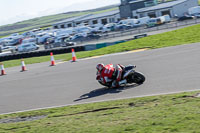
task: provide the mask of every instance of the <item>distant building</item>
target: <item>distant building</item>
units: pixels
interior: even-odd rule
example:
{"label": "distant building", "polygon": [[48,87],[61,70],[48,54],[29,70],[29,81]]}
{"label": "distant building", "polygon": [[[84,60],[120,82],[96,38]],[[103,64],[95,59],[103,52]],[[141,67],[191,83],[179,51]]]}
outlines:
{"label": "distant building", "polygon": [[53,28],[58,29],[62,28],[66,28],[75,27],[82,24],[88,25],[92,25],[90,26],[97,24],[104,24],[104,25],[108,23],[111,23],[119,21],[120,17],[119,12],[119,10],[116,10],[112,11],[103,13],[95,14],[91,14],[75,17],[69,18],[65,20],[58,22],[54,24],[53,23]]}
{"label": "distant building", "polygon": [[74,17],[69,18],[65,20],[53,24],[54,29],[66,28],[75,27],[82,24],[85,25],[90,25],[90,26],[98,24],[104,24],[110,23],[117,22],[121,19],[134,18],[139,18],[148,16],[152,18],[161,16],[169,14],[171,18],[172,17],[176,16],[180,17],[188,13],[188,9],[192,7],[198,6],[198,0],[177,0],[169,2],[165,2],[165,0],[162,0],[163,3],[158,3],[157,0],[121,0],[121,3],[118,10],[96,14],[90,14]]}
{"label": "distant building", "polygon": [[89,25],[99,24],[103,24],[104,25],[108,23],[112,23],[116,22],[120,19],[119,10],[116,10],[108,12],[98,14],[94,14],[83,18],[76,21],[79,23],[85,23]]}
{"label": "distant building", "polygon": [[74,17],[69,18],[62,21],[56,22],[58,23],[53,24],[53,28],[55,29],[66,28],[74,27],[78,24],[77,23],[76,21],[85,17],[93,15],[91,14],[87,14],[89,15],[85,15]]}
{"label": "distant building", "polygon": [[158,3],[157,0],[121,0],[121,4],[119,7],[120,11],[120,15],[122,19],[129,18],[139,18],[147,16],[152,17],[157,17],[168,14],[169,15],[172,17],[173,17],[176,15],[180,17],[181,16],[185,15],[188,11],[189,8],[196,6],[198,6],[198,0],[177,0],[169,2]]}

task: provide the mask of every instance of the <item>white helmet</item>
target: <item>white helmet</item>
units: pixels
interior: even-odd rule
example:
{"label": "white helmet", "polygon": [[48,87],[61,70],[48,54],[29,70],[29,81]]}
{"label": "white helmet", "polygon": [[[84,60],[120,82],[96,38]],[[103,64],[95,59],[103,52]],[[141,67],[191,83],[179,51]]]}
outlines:
{"label": "white helmet", "polygon": [[97,70],[100,71],[103,69],[104,65],[103,63],[99,63],[96,67]]}

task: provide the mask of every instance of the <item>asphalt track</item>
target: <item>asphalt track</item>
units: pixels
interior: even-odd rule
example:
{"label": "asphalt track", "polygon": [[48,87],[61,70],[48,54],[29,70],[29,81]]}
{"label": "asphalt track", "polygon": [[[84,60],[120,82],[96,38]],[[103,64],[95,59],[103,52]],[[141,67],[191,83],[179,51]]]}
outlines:
{"label": "asphalt track", "polygon": [[[84,59],[74,63],[68,62],[62,62],[53,67],[49,66],[50,62],[30,65],[27,65],[28,71],[24,72],[19,72],[21,68],[17,67],[6,69],[7,76],[0,76],[0,114],[48,107],[91,102],[106,100],[118,99],[151,95],[155,95],[169,93],[173,93],[185,91],[200,90],[200,43],[170,47],[151,50],[147,50],[142,52],[133,52],[116,54],[103,56],[90,59]],[[125,88],[120,88],[116,90],[112,89],[110,90],[103,87],[96,82],[95,77],[96,69],[95,71],[96,64],[101,62],[106,64],[110,62],[115,64],[120,63],[125,65],[132,64],[137,66],[136,70],[144,73],[147,79],[145,83],[139,86],[132,85]]]}

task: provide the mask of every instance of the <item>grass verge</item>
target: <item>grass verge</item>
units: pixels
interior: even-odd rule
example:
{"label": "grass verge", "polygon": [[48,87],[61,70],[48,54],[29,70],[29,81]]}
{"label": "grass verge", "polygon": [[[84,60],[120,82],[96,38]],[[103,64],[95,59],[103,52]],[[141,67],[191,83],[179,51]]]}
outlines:
{"label": "grass verge", "polygon": [[[82,58],[95,56],[114,53],[120,52],[133,50],[145,48],[153,49],[157,48],[173,46],[177,45],[193,43],[200,42],[200,24],[199,24],[197,25],[196,25],[172,31],[150,36],[143,38],[122,43],[116,45],[110,46],[95,50],[92,51],[76,52],[77,58]],[[25,59],[26,64],[31,64],[36,63],[45,62],[50,60],[50,56],[42,56],[44,57],[39,57],[29,58]],[[55,59],[58,60],[71,60],[72,56],[70,53],[69,54],[65,54],[55,55]],[[20,60],[14,60],[10,61],[7,61],[4,63],[6,67],[20,66]]]}
{"label": "grass verge", "polygon": [[73,132],[79,133],[88,132],[95,133],[93,132],[104,133],[120,133],[125,132],[130,133],[134,132],[143,133],[166,133],[170,132],[191,133],[196,133],[200,131],[200,97],[197,96],[198,92],[190,92],[186,93],[168,95],[147,97],[139,98],[110,101],[105,102],[88,104],[69,106],[65,107],[42,110],[27,112],[20,113],[7,115],[0,115],[0,122],[6,119],[10,119],[29,118],[39,116],[46,116],[38,120],[18,122],[4,123],[0,123],[0,132],[4,133],[11,132],[19,133],[24,132],[33,133],[37,132],[40,133],[61,133],[66,132],[68,133]]}

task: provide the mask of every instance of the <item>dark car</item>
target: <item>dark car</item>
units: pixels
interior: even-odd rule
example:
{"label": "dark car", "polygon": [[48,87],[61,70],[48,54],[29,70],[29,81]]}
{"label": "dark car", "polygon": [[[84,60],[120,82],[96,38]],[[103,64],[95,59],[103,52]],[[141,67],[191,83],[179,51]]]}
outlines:
{"label": "dark car", "polygon": [[120,30],[124,30],[131,29],[133,27],[131,25],[125,24],[121,24],[116,27]]}
{"label": "dark car", "polygon": [[84,41],[86,39],[83,35],[79,35],[78,34],[74,35],[73,37],[71,37],[69,41],[74,42]]}
{"label": "dark car", "polygon": [[191,16],[185,15],[187,16],[183,16],[179,18],[178,17],[178,21],[182,21],[192,19],[195,17]]}
{"label": "dark car", "polygon": [[62,47],[75,46],[77,44],[74,42],[63,42],[61,45]]}
{"label": "dark car", "polygon": [[196,18],[200,18],[200,14],[196,14],[194,15]]}
{"label": "dark car", "polygon": [[99,39],[101,36],[102,35],[94,34],[90,34],[86,37],[89,39]]}

